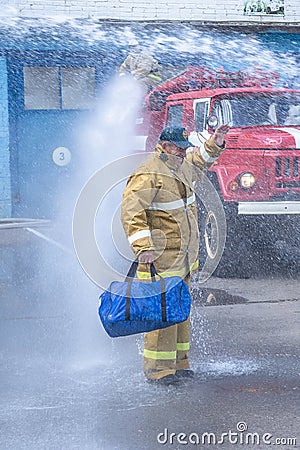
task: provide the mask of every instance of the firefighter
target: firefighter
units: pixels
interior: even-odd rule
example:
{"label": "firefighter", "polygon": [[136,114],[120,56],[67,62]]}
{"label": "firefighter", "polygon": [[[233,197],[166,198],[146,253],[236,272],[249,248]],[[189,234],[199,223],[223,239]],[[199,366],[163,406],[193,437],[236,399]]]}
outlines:
{"label": "firefighter", "polygon": [[[194,165],[201,170],[209,168],[222,152],[225,147],[225,136],[229,129],[229,125],[221,125],[201,147],[196,147],[187,153],[187,148],[192,147],[185,129],[181,127],[168,127],[163,130],[154,152],[130,177],[123,194],[121,219],[128,240],[139,262],[138,276],[141,280],[150,278],[150,265],[153,261],[157,271],[162,277],[181,276],[189,285],[190,276],[198,268],[198,254],[199,236],[195,195],[193,189],[193,183],[197,177]],[[188,357],[190,334],[190,320],[167,328],[146,333],[144,344],[144,372],[147,379],[164,384],[176,381],[185,376],[192,376]]]}
{"label": "firefighter", "polygon": [[122,76],[130,74],[148,91],[155,86],[161,82],[161,76],[159,72],[159,68],[158,61],[141,48],[137,40],[134,39],[129,42],[129,54],[119,68],[119,75]]}

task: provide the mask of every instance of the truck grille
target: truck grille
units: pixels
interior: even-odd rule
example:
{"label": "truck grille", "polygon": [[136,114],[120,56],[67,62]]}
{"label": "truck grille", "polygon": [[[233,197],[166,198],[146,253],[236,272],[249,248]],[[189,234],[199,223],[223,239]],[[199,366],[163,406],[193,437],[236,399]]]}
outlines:
{"label": "truck grille", "polygon": [[299,188],[300,186],[299,169],[300,171],[299,164],[299,156],[286,156],[284,157],[277,157],[276,160],[275,177],[276,175],[276,187],[281,188]]}

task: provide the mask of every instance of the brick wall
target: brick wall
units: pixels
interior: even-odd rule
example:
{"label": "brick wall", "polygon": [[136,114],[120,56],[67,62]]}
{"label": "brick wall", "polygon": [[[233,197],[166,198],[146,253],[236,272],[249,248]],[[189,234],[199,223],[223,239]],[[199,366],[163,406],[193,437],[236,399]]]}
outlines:
{"label": "brick wall", "polygon": [[9,145],[9,135],[8,112],[8,100],[7,77],[7,72],[6,59],[0,56],[0,96],[1,100],[0,105],[0,217],[10,217],[11,213],[11,187],[10,168]]}
{"label": "brick wall", "polygon": [[26,17],[37,17],[51,15],[63,15],[76,18],[85,18],[89,17],[103,19],[109,18],[123,20],[171,20],[194,21],[216,21],[268,23],[272,22],[281,23],[296,23],[300,18],[300,4],[299,0],[285,0],[285,15],[271,14],[244,15],[244,0],[167,0],[163,2],[160,0],[151,0],[151,3],[144,0],[0,0],[0,6],[3,15],[4,13]]}

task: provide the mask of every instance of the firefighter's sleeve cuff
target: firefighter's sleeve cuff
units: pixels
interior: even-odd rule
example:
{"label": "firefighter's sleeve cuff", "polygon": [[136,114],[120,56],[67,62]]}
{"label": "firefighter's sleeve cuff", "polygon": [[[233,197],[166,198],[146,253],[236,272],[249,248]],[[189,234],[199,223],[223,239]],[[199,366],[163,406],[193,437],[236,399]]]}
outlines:
{"label": "firefighter's sleeve cuff", "polygon": [[212,159],[216,159],[222,152],[225,148],[226,147],[225,140],[222,146],[218,146],[214,141],[212,137],[210,137],[205,143],[203,147],[202,148],[204,154],[204,158],[203,159],[207,162],[211,162]]}
{"label": "firefighter's sleeve cuff", "polygon": [[141,252],[151,250],[153,250],[153,247],[150,230],[141,230],[137,232],[128,237],[129,244],[130,244],[136,256],[139,256]]}

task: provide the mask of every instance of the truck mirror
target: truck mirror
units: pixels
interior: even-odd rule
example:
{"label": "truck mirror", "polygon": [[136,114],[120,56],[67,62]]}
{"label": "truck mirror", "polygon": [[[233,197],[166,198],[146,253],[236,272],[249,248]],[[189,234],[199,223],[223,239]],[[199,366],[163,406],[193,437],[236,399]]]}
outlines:
{"label": "truck mirror", "polygon": [[211,116],[208,116],[207,121],[206,121],[209,127],[213,130],[215,130],[217,128],[218,124],[218,120],[217,116],[213,115],[209,115]]}

